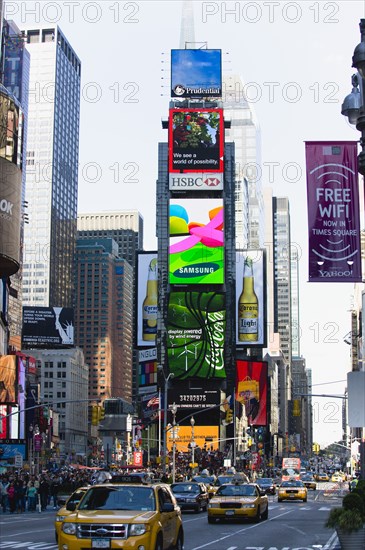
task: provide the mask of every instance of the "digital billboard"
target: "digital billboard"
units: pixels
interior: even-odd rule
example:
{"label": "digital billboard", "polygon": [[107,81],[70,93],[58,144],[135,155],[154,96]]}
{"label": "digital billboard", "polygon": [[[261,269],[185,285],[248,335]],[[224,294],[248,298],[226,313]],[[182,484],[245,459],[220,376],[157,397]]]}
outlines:
{"label": "digital billboard", "polygon": [[224,130],[223,109],[170,109],[169,116],[169,173],[176,172],[180,173],[187,172],[224,172]]}
{"label": "digital billboard", "polygon": [[16,355],[5,355],[0,357],[0,404],[17,404],[17,394],[16,390],[17,382],[17,359],[18,359]]}
{"label": "digital billboard", "polygon": [[[196,447],[203,449],[206,444],[207,449],[219,450],[219,428],[217,425],[203,426],[194,424],[194,442]],[[180,426],[175,429],[176,434],[175,443],[177,452],[191,452],[190,446],[192,442],[192,426]],[[173,431],[171,428],[167,433],[167,447],[169,451],[172,449],[173,443]]]}
{"label": "digital billboard", "polygon": [[261,249],[252,249],[248,250],[236,250],[236,345],[247,347],[262,347],[266,345],[266,258],[265,251]]}
{"label": "digital billboard", "polygon": [[220,97],[222,94],[222,55],[220,49],[173,49],[171,52],[171,97],[188,98],[215,97]]}
{"label": "digital billboard", "polygon": [[246,416],[248,426],[265,426],[267,423],[267,407],[268,375],[268,367],[266,362],[258,361],[246,361],[238,360],[236,363],[236,400],[243,405],[243,411]]}
{"label": "digital billboard", "polygon": [[70,346],[74,346],[74,311],[72,308],[56,307],[35,307],[25,306],[23,309],[23,319],[22,344],[27,347],[35,347]]}
{"label": "digital billboard", "polygon": [[149,252],[147,253],[138,253],[137,268],[137,310],[136,314],[137,324],[137,346],[149,346],[156,347],[157,322],[158,277],[157,252]]}
{"label": "digital billboard", "polygon": [[222,199],[200,199],[172,199],[170,203],[169,232],[170,236],[169,259],[169,284],[189,285],[194,284],[224,284],[224,212]]}
{"label": "digital billboard", "polygon": [[224,347],[226,322],[225,297],[224,293],[206,292],[172,292],[169,296],[167,320],[167,351],[169,371],[174,374],[175,379],[187,379],[192,377],[206,379],[216,378],[221,379],[226,377],[224,358]]}

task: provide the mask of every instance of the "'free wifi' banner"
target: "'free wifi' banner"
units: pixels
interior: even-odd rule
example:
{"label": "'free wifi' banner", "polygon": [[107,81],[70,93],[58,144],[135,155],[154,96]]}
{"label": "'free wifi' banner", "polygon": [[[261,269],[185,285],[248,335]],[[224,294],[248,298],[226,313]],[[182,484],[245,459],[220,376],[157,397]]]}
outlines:
{"label": "'free wifi' banner", "polygon": [[357,282],[362,280],[361,273],[361,260],[358,177],[357,162],[357,142],[306,142],[307,197],[308,203],[309,259],[309,282]]}

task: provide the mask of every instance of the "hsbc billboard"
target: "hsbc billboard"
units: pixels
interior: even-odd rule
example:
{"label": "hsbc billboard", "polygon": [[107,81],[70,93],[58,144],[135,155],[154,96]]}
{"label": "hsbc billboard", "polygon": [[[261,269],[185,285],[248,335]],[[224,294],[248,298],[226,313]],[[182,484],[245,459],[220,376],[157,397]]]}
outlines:
{"label": "hsbc billboard", "polygon": [[204,190],[215,191],[219,191],[223,190],[223,173],[199,173],[201,172],[193,173],[169,173],[169,191],[186,191],[195,190],[200,191]]}

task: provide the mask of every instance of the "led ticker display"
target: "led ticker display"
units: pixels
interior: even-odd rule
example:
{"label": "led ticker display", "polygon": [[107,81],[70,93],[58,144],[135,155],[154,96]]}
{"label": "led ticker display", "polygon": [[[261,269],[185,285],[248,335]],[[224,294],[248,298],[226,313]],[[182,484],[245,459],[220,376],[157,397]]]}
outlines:
{"label": "led ticker display", "polygon": [[175,379],[201,378],[205,379],[216,378],[226,378],[224,359],[224,347],[226,320],[225,305],[225,297],[223,293],[205,292],[172,292],[169,297],[167,324],[167,348],[169,371],[174,373]]}
{"label": "led ticker display", "polygon": [[174,284],[224,284],[224,233],[223,226],[224,216],[222,199],[180,199],[170,201],[170,221],[169,226],[170,236],[169,259],[169,283]]}
{"label": "led ticker display", "polygon": [[169,172],[223,172],[224,166],[223,158],[224,144],[224,134],[223,109],[170,109],[169,120]]}
{"label": "led ticker display", "polygon": [[171,97],[188,98],[215,97],[220,97],[222,94],[222,58],[221,50],[215,49],[182,49],[178,50],[171,50]]}

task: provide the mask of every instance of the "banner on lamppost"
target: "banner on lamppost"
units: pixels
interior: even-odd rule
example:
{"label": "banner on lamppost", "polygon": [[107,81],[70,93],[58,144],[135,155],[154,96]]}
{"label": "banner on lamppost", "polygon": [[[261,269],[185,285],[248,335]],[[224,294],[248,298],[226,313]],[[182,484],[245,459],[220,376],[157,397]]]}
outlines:
{"label": "banner on lamppost", "polygon": [[362,280],[361,273],[361,258],[357,153],[357,142],[306,142],[307,194],[308,206],[309,254],[309,282],[357,282]]}

